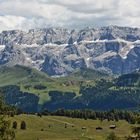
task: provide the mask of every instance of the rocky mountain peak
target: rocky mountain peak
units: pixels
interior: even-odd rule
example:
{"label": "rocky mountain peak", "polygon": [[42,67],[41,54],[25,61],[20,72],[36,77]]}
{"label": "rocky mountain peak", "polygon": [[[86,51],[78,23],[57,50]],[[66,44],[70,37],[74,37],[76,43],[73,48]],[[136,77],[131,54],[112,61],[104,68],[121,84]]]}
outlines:
{"label": "rocky mountain peak", "polygon": [[69,73],[78,68],[82,68],[84,67],[94,69],[103,70],[115,74],[121,74],[128,73],[140,68],[140,29],[138,28],[123,27],[113,26],[106,26],[108,27],[94,28],[87,28],[79,30],[75,29],[54,28],[36,29],[32,29],[28,31],[13,30],[9,31],[4,31],[0,33],[0,65],[17,65],[15,64],[22,65],[32,67],[46,72],[50,75],[54,76],[55,75],[65,75]]}

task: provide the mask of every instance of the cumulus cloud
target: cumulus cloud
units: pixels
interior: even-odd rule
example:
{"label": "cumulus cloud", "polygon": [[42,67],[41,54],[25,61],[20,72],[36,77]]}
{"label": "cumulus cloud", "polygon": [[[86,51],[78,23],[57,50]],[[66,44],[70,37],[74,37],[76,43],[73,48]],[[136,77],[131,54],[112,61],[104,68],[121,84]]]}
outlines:
{"label": "cumulus cloud", "polygon": [[91,27],[98,26],[115,25],[126,26],[139,26],[140,28],[140,21],[139,17],[140,15],[140,11],[139,7],[140,5],[140,1],[138,0],[105,0],[107,1],[99,0],[46,0],[0,0],[0,31],[4,30],[15,29],[24,29],[22,30],[33,28],[56,27],[56,26],[74,28],[83,28],[89,26],[93,26]]}

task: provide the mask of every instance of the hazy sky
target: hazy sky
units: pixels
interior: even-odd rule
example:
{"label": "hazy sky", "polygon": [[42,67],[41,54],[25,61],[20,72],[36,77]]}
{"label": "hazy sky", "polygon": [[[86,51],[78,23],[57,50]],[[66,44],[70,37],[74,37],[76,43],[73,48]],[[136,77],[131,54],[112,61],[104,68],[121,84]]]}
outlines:
{"label": "hazy sky", "polygon": [[129,26],[140,27],[140,0],[0,0],[0,31],[2,30],[15,29],[27,29],[32,28],[55,27],[62,27],[79,28],[83,28],[89,26],[93,27],[110,25]]}

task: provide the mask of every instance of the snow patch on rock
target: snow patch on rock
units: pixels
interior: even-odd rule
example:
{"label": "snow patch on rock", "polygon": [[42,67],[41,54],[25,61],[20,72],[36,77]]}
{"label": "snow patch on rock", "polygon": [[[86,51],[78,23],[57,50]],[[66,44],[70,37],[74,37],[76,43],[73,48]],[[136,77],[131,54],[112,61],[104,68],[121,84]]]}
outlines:
{"label": "snow patch on rock", "polygon": [[131,44],[129,45],[128,45],[124,47],[121,49],[119,55],[120,53],[120,55],[123,59],[127,59],[127,56],[130,51],[136,46]]}
{"label": "snow patch on rock", "polygon": [[5,45],[0,45],[0,51],[4,50],[5,49]]}

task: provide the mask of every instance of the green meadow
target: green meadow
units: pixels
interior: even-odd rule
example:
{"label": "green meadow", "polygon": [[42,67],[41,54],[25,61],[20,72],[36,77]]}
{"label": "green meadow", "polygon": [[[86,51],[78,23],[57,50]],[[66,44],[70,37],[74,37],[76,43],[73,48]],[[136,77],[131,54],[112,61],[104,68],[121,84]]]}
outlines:
{"label": "green meadow", "polygon": [[[133,125],[128,124],[126,121],[117,121],[119,122],[105,121],[93,120],[87,119],[89,120],[71,118],[54,116],[44,116],[40,117],[35,115],[21,115],[10,118],[12,124],[13,121],[17,121],[19,127],[15,130],[16,134],[16,140],[105,140],[106,138],[112,131],[122,140],[131,133],[131,129]],[[21,121],[25,121],[26,123],[26,130],[22,130],[20,129],[20,125]],[[114,124],[118,127],[117,128],[113,130],[108,127],[113,124]],[[102,127],[102,130],[96,130],[96,127]]]}

